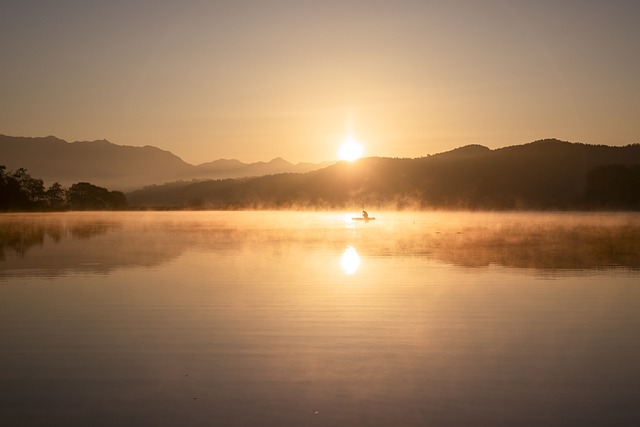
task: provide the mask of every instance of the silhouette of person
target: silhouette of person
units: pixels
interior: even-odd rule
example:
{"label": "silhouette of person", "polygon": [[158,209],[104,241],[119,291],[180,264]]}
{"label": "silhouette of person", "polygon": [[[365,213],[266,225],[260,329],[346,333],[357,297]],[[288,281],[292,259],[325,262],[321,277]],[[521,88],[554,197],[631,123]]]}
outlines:
{"label": "silhouette of person", "polygon": [[363,209],[362,214],[363,217],[366,221],[369,217],[368,213],[364,210]]}

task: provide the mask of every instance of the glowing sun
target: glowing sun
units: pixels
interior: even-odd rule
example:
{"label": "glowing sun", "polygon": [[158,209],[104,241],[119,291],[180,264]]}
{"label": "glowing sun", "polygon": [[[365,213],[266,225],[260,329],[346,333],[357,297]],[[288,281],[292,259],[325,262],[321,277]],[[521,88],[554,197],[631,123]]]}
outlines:
{"label": "glowing sun", "polygon": [[362,156],[363,152],[363,148],[358,141],[351,137],[347,137],[343,142],[338,151],[338,156],[339,160],[353,161],[358,159]]}

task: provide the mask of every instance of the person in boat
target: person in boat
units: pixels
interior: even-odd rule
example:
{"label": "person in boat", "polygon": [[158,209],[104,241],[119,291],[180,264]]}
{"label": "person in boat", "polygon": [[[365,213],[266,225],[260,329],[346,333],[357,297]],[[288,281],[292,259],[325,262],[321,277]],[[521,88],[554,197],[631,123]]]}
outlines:
{"label": "person in boat", "polygon": [[363,216],[364,220],[368,220],[369,218],[369,217],[368,213],[364,210],[362,212],[362,218]]}

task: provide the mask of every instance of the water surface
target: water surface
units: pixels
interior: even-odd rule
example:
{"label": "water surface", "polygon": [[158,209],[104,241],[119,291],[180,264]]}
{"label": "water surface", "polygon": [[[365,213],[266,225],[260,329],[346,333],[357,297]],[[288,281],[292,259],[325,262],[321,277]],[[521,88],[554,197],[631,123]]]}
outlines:
{"label": "water surface", "polygon": [[117,213],[7,214],[0,216],[0,424],[9,425],[294,426],[639,425],[637,398],[640,382],[640,220],[632,214],[381,212],[369,223],[351,221],[348,213],[306,212],[139,212]]}

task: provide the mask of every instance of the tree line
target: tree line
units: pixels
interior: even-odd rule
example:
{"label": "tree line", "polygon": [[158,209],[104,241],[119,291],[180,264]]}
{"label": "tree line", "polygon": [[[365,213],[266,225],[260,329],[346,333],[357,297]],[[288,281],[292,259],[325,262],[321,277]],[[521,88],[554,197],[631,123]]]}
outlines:
{"label": "tree line", "polygon": [[20,168],[14,171],[7,171],[6,166],[0,164],[0,211],[51,211],[74,210],[112,210],[123,209],[127,207],[127,200],[125,194],[119,191],[110,191],[104,188],[85,182],[75,183],[67,189],[57,182],[46,188],[42,179],[32,177],[25,168]]}
{"label": "tree line", "polygon": [[628,166],[619,164],[613,165],[605,165],[592,169],[587,176],[586,197],[586,201],[591,208],[612,209],[640,210],[640,164],[637,164]]}
{"label": "tree line", "polygon": [[201,209],[340,209],[363,205],[373,208],[424,209],[523,210],[640,210],[640,165],[615,164],[576,168],[560,161],[546,168],[537,165],[528,168],[521,165],[483,165],[476,161],[422,165],[420,159],[362,159],[358,164],[342,164],[305,174],[279,174],[254,178],[175,183],[150,187],[127,194],[131,205]]}

